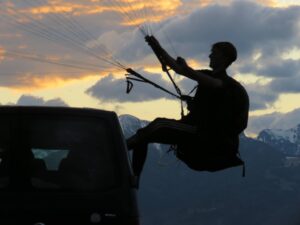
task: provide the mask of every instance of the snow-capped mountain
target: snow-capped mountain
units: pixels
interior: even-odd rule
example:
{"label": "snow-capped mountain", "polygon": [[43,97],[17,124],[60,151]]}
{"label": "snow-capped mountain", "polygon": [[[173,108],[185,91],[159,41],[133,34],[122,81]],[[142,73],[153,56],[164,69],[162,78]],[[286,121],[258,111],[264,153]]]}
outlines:
{"label": "snow-capped mountain", "polygon": [[[138,118],[131,115],[125,114],[119,116],[119,121],[124,134],[125,138],[127,138],[135,134],[137,130],[141,128],[147,126],[145,125],[149,124],[149,121],[143,120],[138,119]],[[152,144],[151,147],[154,148],[159,151],[159,152],[162,156],[163,152],[162,151],[169,148],[169,147],[170,146],[166,145],[155,143],[156,144]]]}
{"label": "snow-capped mountain", "polygon": [[119,117],[119,121],[120,123],[125,137],[127,138],[135,134],[136,131],[141,128],[145,126],[150,122],[142,120],[141,120],[131,115],[126,114],[124,115],[120,115]]}
{"label": "snow-capped mountain", "polygon": [[[141,223],[145,225],[177,225],[181,224],[190,225],[200,224],[215,225],[239,224],[244,225],[280,225],[284,224],[293,225],[300,225],[299,213],[300,189],[300,181],[299,176],[300,166],[290,166],[285,163],[286,155],[276,150],[269,144],[241,135],[240,140],[240,151],[243,159],[246,163],[246,177],[242,179],[242,169],[237,167],[213,173],[195,171],[190,169],[172,154],[166,155],[166,151],[157,151],[156,145],[150,147],[144,169],[142,174],[139,192],[139,201],[141,217]],[[131,135],[139,128],[148,123],[128,115],[120,116],[120,121],[126,136]],[[277,132],[277,138],[282,137],[293,145],[297,140],[288,131],[286,135]],[[273,140],[277,140],[273,132]],[[271,132],[269,137],[271,141]]]}
{"label": "snow-capped mountain", "polygon": [[268,144],[274,147],[284,153],[288,155],[295,156],[300,156],[300,123],[299,125],[293,128],[285,130],[281,129],[266,129],[260,132],[257,138],[258,140]]}

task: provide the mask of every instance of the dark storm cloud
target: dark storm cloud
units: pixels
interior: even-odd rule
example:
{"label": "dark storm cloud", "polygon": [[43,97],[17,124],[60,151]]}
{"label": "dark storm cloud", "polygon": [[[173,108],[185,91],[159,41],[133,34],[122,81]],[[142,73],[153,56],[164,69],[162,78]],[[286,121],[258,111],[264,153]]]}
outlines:
{"label": "dark storm cloud", "polygon": [[271,107],[274,102],[278,99],[278,94],[270,89],[268,85],[252,84],[248,85],[245,85],[245,87],[247,91],[250,98],[250,110],[260,110],[265,109]]}
{"label": "dark storm cloud", "polygon": [[[264,6],[248,1],[236,1],[229,5],[213,5],[195,10],[194,12],[187,16],[175,17],[162,22],[161,24],[153,26],[156,31],[155,36],[160,40],[162,44],[171,54],[174,47],[179,55],[190,58],[198,59],[203,62],[207,62],[210,49],[212,43],[225,40],[233,42],[236,46],[238,50],[239,58],[235,66],[235,73],[251,73],[260,76],[273,78],[273,82],[268,85],[257,85],[259,84],[248,85],[252,110],[269,108],[278,98],[279,94],[287,92],[300,92],[298,82],[293,83],[292,80],[277,79],[284,77],[299,77],[300,65],[299,60],[283,59],[282,54],[287,52],[294,48],[300,44],[299,20],[300,16],[300,7],[296,6],[285,8],[275,8]],[[122,57],[132,62],[148,54],[152,54],[151,50],[146,48],[138,33],[133,38],[129,40],[125,48],[120,53]],[[259,53],[259,57],[255,59]]]}
{"label": "dark storm cloud", "polygon": [[[278,8],[272,8],[245,1],[237,1],[228,6],[214,5],[198,9],[188,16],[182,17],[174,17],[163,24],[156,34],[166,47],[169,43],[164,37],[165,32],[169,36],[179,53],[191,57],[199,56],[206,59],[210,45],[216,41],[227,40],[232,41],[237,47],[241,57],[248,57],[255,50],[259,49],[268,54],[279,54],[282,50],[287,48],[294,44],[299,33],[298,24],[300,13],[300,7]],[[129,40],[126,50],[132,49],[132,54],[138,56],[137,43],[141,48],[142,44],[136,39]],[[144,51],[140,49],[140,52]]]}
{"label": "dark storm cloud", "polygon": [[241,67],[239,71],[245,73],[251,73],[255,74],[259,76],[274,78],[283,78],[296,76],[300,76],[300,65],[299,60],[287,59],[283,59],[279,57],[274,56],[272,57],[268,57],[262,58],[253,62],[250,61],[247,66],[246,64]]}
{"label": "dark storm cloud", "polygon": [[[133,82],[134,86],[130,94],[126,94],[126,83],[125,78],[117,79],[111,73],[109,76],[105,77],[100,80],[94,85],[87,90],[86,89],[86,93],[104,102],[138,102],[155,100],[163,98],[170,98],[169,94],[166,94],[160,90],[146,83]],[[161,75],[155,74],[150,74],[145,72],[141,72],[141,74],[156,83],[172,91],[172,88],[168,82],[162,79]]]}
{"label": "dark storm cloud", "polygon": [[[282,80],[277,78],[292,77],[299,77],[299,61],[283,60],[280,55],[296,46],[300,46],[299,23],[300,7],[296,6],[285,8],[274,8],[245,1],[235,1],[227,6],[216,4],[197,9],[191,14],[184,16],[175,16],[152,26],[155,35],[166,49],[175,56],[180,55],[184,57],[198,59],[202,62],[207,62],[211,44],[217,41],[227,40],[233,42],[237,47],[239,54],[237,72],[253,73],[262,76],[275,78],[269,86],[256,86],[256,88],[249,87],[249,91],[253,110],[267,108],[278,98],[278,94],[288,92],[299,92],[297,80]],[[137,31],[131,32],[136,28],[121,26],[119,23],[122,16],[115,12],[109,11],[89,14],[78,9],[75,17],[88,31],[94,37],[98,37],[99,43],[109,43],[106,45],[113,48],[109,51],[115,53],[118,59],[125,62],[125,65],[140,62],[142,66],[149,56],[154,54],[144,41],[143,36]],[[1,45],[11,49],[17,49],[21,47],[28,52],[61,58],[75,60],[83,63],[95,65],[102,70],[103,61],[96,59],[80,47],[69,47],[69,42],[54,43],[12,27],[12,34],[22,33],[22,37],[11,38],[7,36],[0,37]],[[47,77],[55,75],[51,71],[62,69],[58,66],[29,62],[22,60],[6,61],[0,61],[1,69],[0,84],[4,87],[30,85],[31,81],[43,76]],[[106,80],[100,81],[86,92],[104,101],[139,101],[162,98],[163,94],[148,85],[136,84],[133,92],[137,94],[124,95],[124,82],[111,77]],[[97,1],[67,1],[74,5],[78,3],[87,6],[101,4]],[[91,41],[89,33],[87,37],[81,36],[79,42],[84,46]],[[66,78],[77,76],[75,74],[60,73],[59,76]],[[7,33],[6,23],[0,24],[1,33]],[[183,89],[190,89],[191,85],[185,84],[186,80],[182,82]],[[252,60],[256,53],[262,54],[258,60]],[[65,26],[56,26],[59,31],[66,31]],[[46,17],[45,17],[39,21],[52,24]],[[117,90],[111,89],[110,84],[119,85]],[[24,6],[25,2],[13,1]],[[101,48],[95,51],[101,55]],[[164,80],[158,79],[158,82],[164,84]],[[81,30],[77,35],[84,35]],[[6,75],[6,70],[12,74]],[[264,89],[269,90],[268,94]],[[159,64],[155,58],[155,63]],[[101,91],[106,89],[106,93]]]}
{"label": "dark storm cloud", "polygon": [[244,68],[244,73],[252,73],[257,74],[262,77],[272,78],[271,82],[265,85],[261,85],[257,84],[253,85],[249,85],[249,92],[250,98],[252,102],[251,107],[252,110],[259,109],[267,109],[278,99],[279,95],[287,93],[300,93],[300,65],[299,60],[280,60],[274,56],[274,62],[270,59],[266,60],[266,65],[255,65],[251,69],[251,65],[248,65],[248,68]]}
{"label": "dark storm cloud", "polygon": [[300,93],[300,76],[284,78],[277,79],[272,82],[271,81],[270,87],[272,90],[278,93]]}

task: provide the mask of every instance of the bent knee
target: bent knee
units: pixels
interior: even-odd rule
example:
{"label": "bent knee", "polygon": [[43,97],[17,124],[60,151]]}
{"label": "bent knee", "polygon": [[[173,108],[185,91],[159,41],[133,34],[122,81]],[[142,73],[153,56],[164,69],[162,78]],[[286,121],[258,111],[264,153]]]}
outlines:
{"label": "bent knee", "polygon": [[159,122],[167,120],[169,120],[169,119],[161,117],[157,117],[159,118],[155,118],[152,122],[153,123]]}
{"label": "bent knee", "polygon": [[147,130],[151,131],[155,131],[164,129],[168,129],[173,127],[174,123],[175,120],[168,119],[162,118],[158,118],[156,119],[148,125],[148,129]]}
{"label": "bent knee", "polygon": [[174,119],[164,118],[160,118],[160,117],[155,119],[149,124],[164,124],[172,122],[171,123],[178,121]]}

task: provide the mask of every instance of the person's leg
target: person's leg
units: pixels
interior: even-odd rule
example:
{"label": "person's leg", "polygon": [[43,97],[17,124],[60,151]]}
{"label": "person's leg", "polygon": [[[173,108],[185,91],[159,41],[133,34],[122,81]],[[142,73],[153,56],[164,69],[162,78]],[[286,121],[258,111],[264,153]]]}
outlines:
{"label": "person's leg", "polygon": [[147,149],[148,145],[147,143],[143,143],[138,145],[133,149],[132,158],[132,166],[134,174],[139,178],[144,166],[146,160],[147,154]]}
{"label": "person's leg", "polygon": [[127,144],[129,149],[133,149],[133,162],[132,162],[135,175],[139,177],[142,171],[147,155],[147,149],[148,143],[156,142],[166,144],[177,144],[185,141],[187,137],[196,133],[196,128],[192,126],[184,124],[175,120],[168,119],[162,118],[158,118],[152,122],[147,126],[141,129],[133,136],[127,140]]}
{"label": "person's leg", "polygon": [[145,127],[138,130],[135,135],[127,139],[127,146],[129,150],[134,148],[134,146],[143,143],[158,142],[156,143],[171,144],[176,144],[176,142],[180,142],[186,139],[187,136],[194,135],[197,131],[196,127],[178,121],[173,119],[161,118],[157,118]]}

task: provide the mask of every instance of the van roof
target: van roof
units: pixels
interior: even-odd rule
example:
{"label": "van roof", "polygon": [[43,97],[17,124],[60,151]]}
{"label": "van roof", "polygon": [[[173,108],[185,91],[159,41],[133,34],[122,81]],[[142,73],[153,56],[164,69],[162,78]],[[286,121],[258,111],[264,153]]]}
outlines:
{"label": "van roof", "polygon": [[0,106],[0,113],[55,113],[53,114],[60,113],[70,114],[68,113],[76,114],[83,114],[81,113],[87,114],[94,115],[98,115],[100,114],[104,116],[111,116],[116,115],[116,113],[112,111],[103,110],[91,108],[85,108],[67,107],[63,107],[43,106]]}

